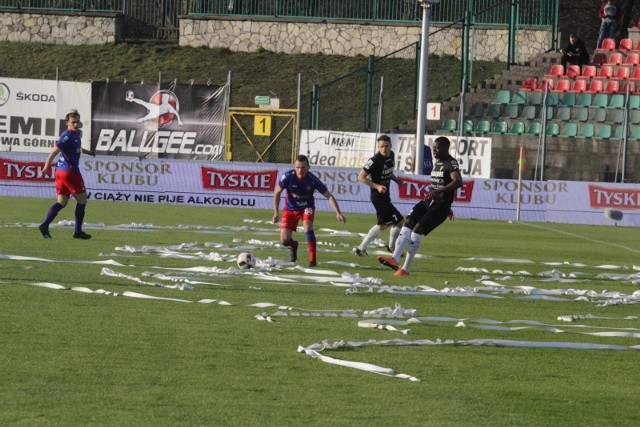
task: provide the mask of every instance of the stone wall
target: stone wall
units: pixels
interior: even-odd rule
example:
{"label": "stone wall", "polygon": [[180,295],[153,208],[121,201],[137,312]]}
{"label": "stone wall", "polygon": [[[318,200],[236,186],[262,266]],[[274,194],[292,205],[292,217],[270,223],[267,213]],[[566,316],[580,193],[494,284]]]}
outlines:
{"label": "stone wall", "polygon": [[[249,19],[222,17],[197,17],[188,16],[180,18],[180,46],[226,48],[235,52],[254,52],[262,49],[285,54],[316,53],[348,56],[367,55],[384,56],[404,48],[420,39],[421,27],[419,23],[411,25],[390,25],[355,22],[297,21],[270,19]],[[508,54],[508,29],[493,27],[476,27],[472,34],[473,46],[473,57],[477,60],[495,60],[506,61]],[[518,62],[522,62],[551,48],[551,31],[544,29],[521,29],[518,34]],[[432,54],[460,56],[462,43],[462,30],[458,27],[439,31],[429,38],[429,50]],[[415,53],[412,49],[407,49],[396,56],[407,58],[413,58]],[[429,29],[432,33],[440,28],[434,25]]]}
{"label": "stone wall", "polygon": [[116,14],[110,13],[91,14],[76,12],[53,12],[29,13],[0,11],[0,41],[23,42],[74,45],[90,45],[112,43],[122,40],[122,26],[124,17],[121,13]]}

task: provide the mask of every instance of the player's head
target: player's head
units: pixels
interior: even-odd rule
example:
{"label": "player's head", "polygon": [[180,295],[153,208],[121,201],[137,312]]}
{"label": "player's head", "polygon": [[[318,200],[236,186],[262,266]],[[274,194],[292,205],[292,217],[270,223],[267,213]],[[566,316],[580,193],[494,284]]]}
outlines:
{"label": "player's head", "polygon": [[389,157],[391,152],[391,141],[389,136],[385,135],[380,135],[377,140],[379,153],[385,157]]}
{"label": "player's head", "polygon": [[450,146],[450,141],[447,137],[441,136],[436,138],[434,142],[433,149],[433,154],[436,159],[442,159],[447,158]]}
{"label": "player's head", "polygon": [[80,115],[77,110],[74,109],[67,113],[65,117],[65,122],[67,125],[67,129],[73,131],[77,131],[80,125]]}
{"label": "player's head", "polygon": [[308,158],[304,155],[298,155],[295,161],[294,165],[296,172],[297,177],[299,178],[303,178],[307,176],[310,167]]}

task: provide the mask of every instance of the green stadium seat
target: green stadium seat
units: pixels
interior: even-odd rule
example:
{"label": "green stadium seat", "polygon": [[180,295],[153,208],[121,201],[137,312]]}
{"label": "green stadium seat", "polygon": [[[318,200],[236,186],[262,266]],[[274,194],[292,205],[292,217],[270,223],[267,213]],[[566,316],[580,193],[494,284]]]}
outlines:
{"label": "green stadium seat", "polygon": [[525,91],[517,91],[513,93],[510,103],[512,104],[521,105],[522,105],[526,104],[527,100],[527,92]]}
{"label": "green stadium seat", "polygon": [[556,107],[556,111],[554,115],[554,119],[556,120],[567,121],[570,119],[570,115],[571,111],[570,107],[562,106]]}
{"label": "green stadium seat", "polygon": [[607,108],[624,108],[625,104],[625,95],[621,94],[612,94],[610,98]]}
{"label": "green stadium seat", "polygon": [[479,103],[473,103],[470,108],[469,112],[468,117],[477,119],[483,117],[484,113],[484,109],[483,104]]}
{"label": "green stadium seat", "polygon": [[475,132],[474,131],[474,124],[472,120],[467,119],[463,121],[463,133],[467,134]]}
{"label": "green stadium seat", "polygon": [[640,124],[640,110],[633,110],[629,111],[629,117],[628,119],[629,123],[634,124]]}
{"label": "green stadium seat", "polygon": [[620,124],[623,122],[624,118],[624,110],[618,109],[614,110],[612,110],[609,115],[607,122],[612,123]]}
{"label": "green stadium seat", "polygon": [[509,132],[510,134],[519,135],[524,134],[525,132],[525,125],[523,122],[519,121],[514,121]]}
{"label": "green stadium seat", "polygon": [[616,126],[615,130],[611,138],[611,139],[615,140],[619,140],[623,139],[624,135],[624,127],[623,125],[619,125],[617,126]]}
{"label": "green stadium seat", "polygon": [[548,92],[547,102],[547,106],[557,106],[559,103],[560,97],[560,93],[554,92],[550,92],[549,94]]}
{"label": "green stadium seat", "polygon": [[606,119],[607,112],[605,108],[592,108],[590,111],[591,118],[590,121],[601,123],[607,120]]}
{"label": "green stadium seat", "polygon": [[594,138],[599,139],[610,139],[611,137],[612,132],[611,125],[606,123],[602,123],[598,125],[597,133],[594,137]]}
{"label": "green stadium seat", "polygon": [[544,94],[544,92],[536,91],[529,93],[528,101],[529,105],[535,105],[533,106],[542,105]]}
{"label": "green stadium seat", "polygon": [[440,133],[455,133],[457,129],[457,121],[454,119],[446,119],[444,122],[443,127],[436,132]]}
{"label": "green stadium seat", "polygon": [[527,120],[533,120],[536,116],[536,106],[532,105],[528,105],[524,106],[522,111],[520,115],[521,118]]}
{"label": "green stadium seat", "polygon": [[560,134],[560,136],[565,137],[576,137],[578,133],[578,128],[577,123],[573,122],[569,122],[565,123]]}
{"label": "green stadium seat", "polygon": [[593,123],[591,123],[585,122],[587,123],[582,123],[578,137],[583,138],[593,138],[595,133],[595,127]]}
{"label": "green stadium seat", "polygon": [[571,109],[572,116],[571,119],[576,121],[583,122],[588,120],[589,116],[589,112],[588,108],[584,107],[575,107]]}
{"label": "green stadium seat", "polygon": [[504,134],[508,132],[508,125],[506,121],[496,121],[494,127],[494,129],[489,133],[498,134]]}
{"label": "green stadium seat", "polygon": [[640,126],[634,126],[632,130],[631,128],[630,134],[628,139],[630,140],[634,140],[635,141],[640,140]]}
{"label": "green stadium seat", "polygon": [[560,105],[567,106],[574,106],[576,103],[576,93],[574,92],[568,92],[562,94]]}
{"label": "green stadium seat", "polygon": [[511,94],[509,90],[500,90],[497,95],[496,102],[496,103],[501,104],[506,104],[510,103],[511,98]]}
{"label": "green stadium seat", "polygon": [[540,122],[535,121],[531,121],[529,125],[526,133],[529,135],[534,136],[539,136],[541,132],[542,127]]}
{"label": "green stadium seat", "polygon": [[491,105],[490,103],[487,109],[486,116],[489,118],[496,119],[500,117],[501,117],[501,104],[492,103]]}
{"label": "green stadium seat", "polygon": [[518,117],[519,111],[519,105],[515,104],[510,104],[505,107],[505,112],[504,110],[503,116],[510,119],[514,119]]}
{"label": "green stadium seat", "polygon": [[595,96],[593,99],[591,107],[601,107],[606,108],[609,102],[608,101],[608,95],[603,93],[597,93],[599,94],[595,94]]}
{"label": "green stadium seat", "polygon": [[629,100],[629,109],[640,109],[640,95],[630,95]]}
{"label": "green stadium seat", "polygon": [[590,107],[592,102],[592,94],[588,93],[580,93],[576,101],[575,106],[588,107]]}
{"label": "green stadium seat", "polygon": [[483,134],[489,133],[491,130],[491,125],[490,121],[486,120],[479,120],[477,124],[476,129],[476,133]]}
{"label": "green stadium seat", "polygon": [[560,128],[558,123],[548,123],[547,126],[546,131],[546,135],[554,137],[559,136],[560,132]]}

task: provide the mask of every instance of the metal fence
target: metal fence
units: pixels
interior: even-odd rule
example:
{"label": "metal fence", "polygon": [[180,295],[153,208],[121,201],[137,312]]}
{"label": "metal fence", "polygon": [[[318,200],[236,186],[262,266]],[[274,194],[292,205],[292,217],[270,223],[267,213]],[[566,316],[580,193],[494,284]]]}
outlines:
{"label": "metal fence", "polygon": [[0,0],[0,9],[38,10],[65,11],[109,12],[123,11],[126,0]]}

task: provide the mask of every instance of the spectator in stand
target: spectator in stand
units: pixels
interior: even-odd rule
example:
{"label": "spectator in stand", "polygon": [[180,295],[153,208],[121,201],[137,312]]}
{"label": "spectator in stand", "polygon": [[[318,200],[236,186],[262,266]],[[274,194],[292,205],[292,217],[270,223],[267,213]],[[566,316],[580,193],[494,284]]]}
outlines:
{"label": "spectator in stand", "polygon": [[601,4],[599,11],[599,16],[601,20],[601,25],[596,48],[601,48],[603,40],[606,38],[615,38],[616,28],[616,23],[618,16],[618,9],[613,0],[607,0]]}
{"label": "spectator in stand", "polygon": [[584,43],[575,33],[571,33],[569,37],[569,43],[565,48],[560,50],[561,56],[561,63],[564,69],[566,75],[568,64],[575,64],[580,66],[582,72],[582,65],[589,63],[589,56]]}

